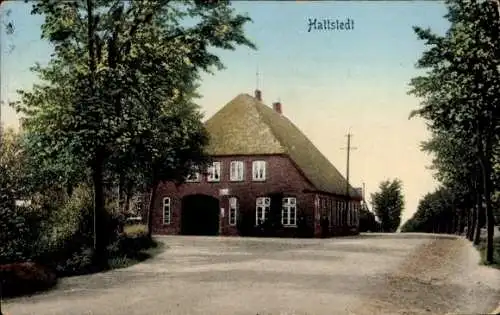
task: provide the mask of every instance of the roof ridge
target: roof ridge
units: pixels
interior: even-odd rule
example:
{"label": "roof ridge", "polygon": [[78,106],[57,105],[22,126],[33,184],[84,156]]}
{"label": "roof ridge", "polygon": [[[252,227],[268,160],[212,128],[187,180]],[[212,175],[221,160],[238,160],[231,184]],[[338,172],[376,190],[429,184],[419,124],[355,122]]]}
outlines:
{"label": "roof ridge", "polygon": [[[285,152],[293,161],[292,153],[288,145],[285,144],[285,141],[278,132],[275,131],[276,126],[270,118],[264,115],[262,111],[268,111],[274,113],[274,109],[261,102],[255,99],[255,103],[258,113],[269,128],[271,132],[278,141]],[[297,126],[287,117],[281,114],[275,113],[278,119],[282,119],[286,120],[286,123],[293,127],[297,133],[299,135],[310,145],[310,149],[315,151],[314,154],[323,159],[326,163],[330,164],[331,168],[335,171],[335,175],[340,176],[347,184],[347,180],[337,168],[333,164],[302,131],[298,126]],[[354,187],[349,183],[350,195],[356,194]],[[304,175],[309,182],[315,186],[311,180],[305,173]]]}

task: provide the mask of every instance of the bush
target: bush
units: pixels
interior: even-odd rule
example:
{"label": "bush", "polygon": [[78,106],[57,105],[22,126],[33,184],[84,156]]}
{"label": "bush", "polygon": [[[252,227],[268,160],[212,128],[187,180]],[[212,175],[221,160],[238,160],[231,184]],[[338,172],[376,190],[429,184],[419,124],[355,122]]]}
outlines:
{"label": "bush", "polygon": [[124,232],[127,236],[134,237],[143,235],[147,235],[147,226],[142,224],[132,224],[134,225],[129,225],[124,227]]}
{"label": "bush", "polygon": [[44,218],[43,212],[31,207],[19,207],[15,205],[16,196],[19,195],[14,181],[11,174],[5,165],[0,165],[0,264],[5,264],[29,260],[35,255],[41,235]]}
{"label": "bush", "polygon": [[[93,257],[93,196],[89,187],[83,185],[76,188],[73,192],[71,196],[61,208],[54,211],[44,232],[45,239],[44,246],[44,253],[37,257],[37,260],[52,267],[56,271],[58,276],[64,276],[79,275],[99,271],[96,267],[92,265]],[[108,215],[107,222],[109,234],[107,236],[111,243],[117,240],[121,226],[124,220],[119,214]]]}
{"label": "bush", "polygon": [[17,263],[2,265],[0,265],[0,278],[2,281],[2,295],[11,297],[17,295],[34,293],[34,292],[47,289],[53,287],[57,282],[56,274],[49,269],[33,262],[25,262],[23,263]]}
{"label": "bush", "polygon": [[493,262],[494,263],[490,264],[486,261],[486,250],[487,244],[486,239],[482,239],[480,243],[477,247],[480,253],[482,263],[486,265],[490,265],[492,267],[500,269],[500,237],[495,237],[493,240]]}

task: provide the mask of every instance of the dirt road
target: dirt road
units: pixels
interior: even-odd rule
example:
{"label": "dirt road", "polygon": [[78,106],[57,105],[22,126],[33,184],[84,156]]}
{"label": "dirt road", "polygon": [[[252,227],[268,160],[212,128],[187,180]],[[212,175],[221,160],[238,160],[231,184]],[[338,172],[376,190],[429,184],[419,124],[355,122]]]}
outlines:
{"label": "dirt road", "polygon": [[148,261],[128,268],[95,275],[62,279],[57,289],[35,296],[4,301],[2,309],[13,315],[32,314],[40,315],[59,314],[63,315],[97,314],[101,315],[126,314],[181,314],[226,315],[345,314],[477,314],[489,312],[500,300],[500,272],[478,265],[479,256],[469,243],[461,239],[422,235],[378,235],[337,239],[277,239],[186,237],[163,237],[159,239],[166,244],[165,251]]}

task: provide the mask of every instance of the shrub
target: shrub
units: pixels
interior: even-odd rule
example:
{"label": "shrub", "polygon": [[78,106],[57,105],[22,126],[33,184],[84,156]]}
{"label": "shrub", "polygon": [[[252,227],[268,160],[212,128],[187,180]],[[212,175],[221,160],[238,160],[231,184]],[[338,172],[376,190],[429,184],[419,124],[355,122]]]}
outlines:
{"label": "shrub", "polygon": [[134,225],[129,225],[124,227],[124,233],[128,236],[134,237],[136,236],[143,235],[147,235],[147,226],[142,224],[132,224]]}
{"label": "shrub", "polygon": [[57,282],[56,274],[49,269],[33,262],[25,262],[23,263],[17,263],[2,265],[0,265],[0,278],[2,281],[2,294],[5,296],[13,296],[32,293],[53,287]]}
{"label": "shrub", "polygon": [[36,252],[41,234],[44,218],[43,212],[30,206],[28,207],[19,207],[15,205],[16,195],[20,195],[15,186],[15,182],[11,180],[12,175],[6,167],[0,164],[0,264],[5,264],[28,260],[32,258]]}

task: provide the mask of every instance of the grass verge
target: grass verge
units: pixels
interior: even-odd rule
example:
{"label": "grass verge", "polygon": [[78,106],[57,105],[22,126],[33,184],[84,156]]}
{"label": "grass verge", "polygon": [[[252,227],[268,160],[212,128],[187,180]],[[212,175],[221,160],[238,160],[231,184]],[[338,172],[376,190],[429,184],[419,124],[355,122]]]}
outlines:
{"label": "grass verge", "polygon": [[125,226],[123,235],[111,251],[109,262],[110,269],[114,269],[125,268],[150,258],[161,252],[161,243],[159,243],[154,240],[150,240],[147,236],[147,226],[140,224],[135,224],[133,225]]}
{"label": "grass verge", "polygon": [[500,269],[500,237],[495,237],[493,240],[493,262],[491,263],[487,262],[486,259],[486,239],[481,239],[481,241],[477,248],[479,250],[481,258],[481,263],[488,266],[495,268]]}

